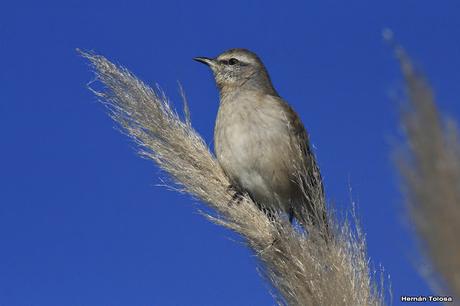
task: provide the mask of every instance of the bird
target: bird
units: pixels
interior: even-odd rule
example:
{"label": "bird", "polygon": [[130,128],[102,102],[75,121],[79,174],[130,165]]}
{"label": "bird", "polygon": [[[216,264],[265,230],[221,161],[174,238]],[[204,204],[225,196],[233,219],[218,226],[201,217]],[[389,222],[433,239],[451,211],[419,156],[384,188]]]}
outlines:
{"label": "bird", "polygon": [[194,60],[207,65],[211,69],[219,91],[220,101],[214,129],[214,150],[219,164],[231,183],[229,187],[239,194],[246,194],[271,218],[281,215],[287,216],[291,224],[295,219],[302,225],[308,223],[327,225],[324,196],[324,189],[320,172],[309,142],[309,136],[300,118],[290,105],[279,96],[262,61],[257,54],[246,49],[235,48],[226,51],[214,58],[206,57],[195,57]]}

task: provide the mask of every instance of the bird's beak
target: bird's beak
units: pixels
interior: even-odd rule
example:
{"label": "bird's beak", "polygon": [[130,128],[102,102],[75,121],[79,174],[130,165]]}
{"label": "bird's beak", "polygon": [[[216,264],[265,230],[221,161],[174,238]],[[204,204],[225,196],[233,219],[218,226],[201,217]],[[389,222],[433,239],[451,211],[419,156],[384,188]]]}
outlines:
{"label": "bird's beak", "polygon": [[192,59],[194,60],[201,63],[205,64],[211,67],[212,68],[216,66],[216,61],[214,59],[206,57],[196,57]]}

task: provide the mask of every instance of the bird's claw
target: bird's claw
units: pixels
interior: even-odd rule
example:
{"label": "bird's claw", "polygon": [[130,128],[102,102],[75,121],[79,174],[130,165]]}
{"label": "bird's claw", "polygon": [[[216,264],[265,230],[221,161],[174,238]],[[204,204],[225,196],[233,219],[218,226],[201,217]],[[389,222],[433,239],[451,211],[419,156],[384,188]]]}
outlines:
{"label": "bird's claw", "polygon": [[233,193],[232,197],[228,204],[228,206],[232,206],[234,204],[240,204],[243,199],[244,195],[244,194],[233,185],[229,185],[227,189],[228,191]]}

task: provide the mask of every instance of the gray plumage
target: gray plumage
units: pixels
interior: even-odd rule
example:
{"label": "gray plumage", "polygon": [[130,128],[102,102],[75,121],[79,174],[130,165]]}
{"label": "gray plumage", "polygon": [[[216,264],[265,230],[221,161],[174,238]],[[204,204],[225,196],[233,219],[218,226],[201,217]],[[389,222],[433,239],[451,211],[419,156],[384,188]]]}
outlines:
{"label": "gray plumage", "polygon": [[309,145],[308,135],[299,117],[289,105],[278,95],[262,62],[256,54],[244,49],[230,49],[214,59],[201,57],[194,59],[206,64],[212,69],[220,94],[220,105],[215,126],[214,135],[215,153],[220,164],[236,190],[248,193],[257,204],[270,214],[283,212],[289,215],[290,221],[294,217],[302,223],[306,221],[305,216],[312,217],[312,221],[316,224],[319,218],[325,221],[323,188],[319,170]]}

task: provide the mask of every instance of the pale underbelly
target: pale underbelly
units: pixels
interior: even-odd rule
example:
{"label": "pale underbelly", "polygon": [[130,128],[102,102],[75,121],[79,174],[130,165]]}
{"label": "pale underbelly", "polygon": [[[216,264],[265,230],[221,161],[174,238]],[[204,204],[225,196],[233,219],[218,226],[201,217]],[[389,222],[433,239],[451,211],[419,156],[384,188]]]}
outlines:
{"label": "pale underbelly", "polygon": [[279,205],[286,206],[291,199],[297,195],[298,191],[298,187],[294,180],[294,166],[290,158],[290,151],[289,138],[285,135],[268,130],[255,130],[245,126],[232,127],[230,134],[227,129],[222,129],[220,134],[216,136],[216,152],[219,162],[233,184],[246,191],[258,202],[269,205]]}

